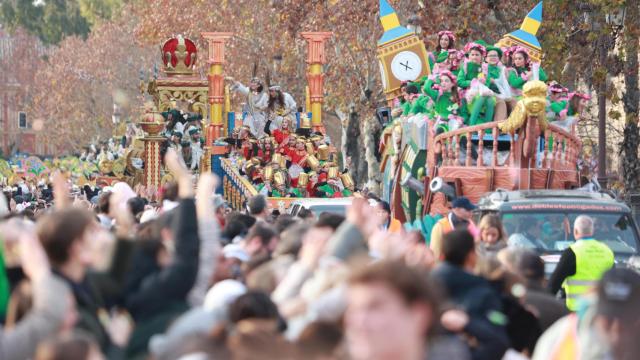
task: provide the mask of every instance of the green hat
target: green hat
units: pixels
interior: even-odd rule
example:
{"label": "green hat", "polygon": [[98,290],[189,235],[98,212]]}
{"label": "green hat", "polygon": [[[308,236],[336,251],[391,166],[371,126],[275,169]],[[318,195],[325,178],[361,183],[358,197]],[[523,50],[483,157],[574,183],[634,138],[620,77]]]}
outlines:
{"label": "green hat", "polygon": [[178,121],[181,117],[180,111],[176,109],[170,109],[169,111],[163,112],[161,114],[165,119],[165,121],[168,120],[170,114],[174,121]]}
{"label": "green hat", "polygon": [[492,46],[486,46],[487,54],[491,51],[495,51],[497,52],[499,57],[502,58],[503,54],[503,52],[501,48],[494,45],[490,45]]}
{"label": "green hat", "polygon": [[173,131],[172,134],[172,136],[176,136],[180,138],[184,137],[183,136],[183,134],[181,132],[177,131]]}
{"label": "green hat", "polygon": [[191,127],[188,131],[189,135],[193,135],[199,131],[196,127]]}

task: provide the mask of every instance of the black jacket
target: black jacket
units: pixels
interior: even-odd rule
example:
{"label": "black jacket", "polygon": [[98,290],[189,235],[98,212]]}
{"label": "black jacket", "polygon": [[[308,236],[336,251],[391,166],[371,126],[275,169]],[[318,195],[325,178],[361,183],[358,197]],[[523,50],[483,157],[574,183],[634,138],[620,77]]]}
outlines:
{"label": "black jacket", "polygon": [[175,237],[175,254],[172,264],[165,268],[158,268],[152,272],[153,266],[146,264],[147,273],[145,277],[136,281],[137,285],[135,289],[129,288],[125,298],[126,308],[136,322],[136,327],[132,335],[127,352],[129,358],[136,356],[142,352],[146,352],[148,341],[152,335],[164,332],[172,320],[188,309],[187,296],[195,282],[198,270],[199,248],[198,228],[194,199],[183,199],[175,210],[176,214],[171,226]]}
{"label": "black jacket", "polygon": [[473,360],[481,360],[500,359],[509,347],[510,343],[505,330],[506,320],[500,298],[488,281],[451,264],[444,262],[433,270],[432,275],[435,281],[440,284],[445,291],[450,301],[463,310],[469,315],[470,320],[463,332],[477,339],[477,343],[471,350]]}
{"label": "black jacket", "polygon": [[108,334],[101,321],[99,316],[106,316],[111,308],[116,304],[124,279],[124,274],[129,270],[129,261],[133,247],[133,243],[127,240],[119,239],[117,244],[110,268],[107,272],[88,272],[84,280],[78,284],[54,269],[54,273],[68,284],[74,297],[79,318],[76,327],[88,332],[94,336],[100,346],[101,350],[106,354],[108,359],[118,359],[123,357],[122,351],[112,343]]}
{"label": "black jacket", "polygon": [[444,289],[452,302],[466,311],[472,317],[478,317],[488,319],[493,316],[492,312],[502,313],[502,307],[500,298],[494,289],[487,280],[472,274],[458,267],[452,265],[447,262],[443,262],[433,270],[432,275],[435,279]]}

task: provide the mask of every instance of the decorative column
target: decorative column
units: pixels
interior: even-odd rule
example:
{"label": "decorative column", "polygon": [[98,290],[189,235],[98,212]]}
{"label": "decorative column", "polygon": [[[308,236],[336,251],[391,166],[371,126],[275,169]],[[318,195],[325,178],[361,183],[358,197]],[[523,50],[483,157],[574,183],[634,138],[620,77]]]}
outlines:
{"label": "decorative column", "polygon": [[167,139],[160,135],[165,126],[162,116],[156,112],[145,114],[142,121],[137,124],[145,131],[145,135],[142,139],[144,143],[144,177],[143,182],[146,187],[152,187],[157,190],[161,184],[161,166],[160,146]]}
{"label": "decorative column", "polygon": [[208,56],[207,63],[209,67],[208,79],[209,83],[209,89],[208,98],[210,106],[210,123],[207,127],[206,138],[206,146],[212,146],[215,140],[223,135],[223,117],[224,91],[224,83],[223,66],[225,63],[225,44],[226,40],[232,37],[234,33],[208,32],[202,32],[201,35],[208,43]]}
{"label": "decorative column", "polygon": [[[223,70],[223,65],[226,63],[225,58],[225,42],[234,35],[233,33],[211,32],[202,32],[201,35],[208,43],[208,56],[207,63],[209,66],[208,81],[209,85],[208,98],[210,106],[210,122],[207,127],[206,137],[205,141],[206,145],[205,155],[207,159],[208,170],[223,178],[225,173],[222,168],[221,160],[229,150],[227,146],[223,145],[214,145],[215,140],[225,135],[223,117],[223,106],[225,103],[225,88]],[[224,190],[221,183],[216,190],[216,193],[221,194]]]}
{"label": "decorative column", "polygon": [[325,54],[325,42],[332,36],[332,32],[302,32],[301,35],[308,43],[308,56],[306,61],[308,65],[307,77],[309,85],[312,119],[312,127],[314,131],[323,131],[322,118],[323,88],[324,75],[322,72],[322,65],[326,63]]}
{"label": "decorative column", "polygon": [[144,142],[145,153],[144,176],[144,184],[147,188],[151,187],[157,189],[160,187],[161,179],[160,145],[166,140],[164,137],[145,137],[142,139]]}

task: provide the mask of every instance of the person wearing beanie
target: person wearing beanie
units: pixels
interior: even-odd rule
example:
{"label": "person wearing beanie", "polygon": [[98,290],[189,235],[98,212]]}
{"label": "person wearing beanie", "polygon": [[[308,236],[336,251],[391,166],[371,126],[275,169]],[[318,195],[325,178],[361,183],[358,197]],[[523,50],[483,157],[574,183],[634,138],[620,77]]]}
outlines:
{"label": "person wearing beanie", "polygon": [[495,94],[487,87],[488,79],[487,80],[488,65],[482,63],[486,53],[486,47],[478,42],[472,42],[465,45],[465,51],[467,58],[464,63],[458,74],[458,86],[465,90],[465,95],[470,111],[469,126],[479,125],[493,120],[496,102]]}
{"label": "person wearing beanie", "polygon": [[444,235],[458,229],[465,229],[470,232],[473,237],[477,236],[478,230],[472,220],[473,212],[477,207],[466,197],[457,197],[451,204],[452,211],[445,217],[439,220],[434,226],[431,233],[430,243],[430,247],[433,252],[437,260],[441,258],[443,246],[443,239]]}

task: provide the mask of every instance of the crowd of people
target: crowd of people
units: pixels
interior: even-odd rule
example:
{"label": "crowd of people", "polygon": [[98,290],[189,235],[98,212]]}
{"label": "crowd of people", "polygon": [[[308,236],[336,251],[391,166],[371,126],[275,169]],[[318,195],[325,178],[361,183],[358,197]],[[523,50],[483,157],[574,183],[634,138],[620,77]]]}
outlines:
{"label": "crowd of people", "polygon": [[306,114],[301,113],[299,126],[295,128],[297,110],[295,101],[289,93],[283,92],[280,86],[272,86],[266,91],[261,81],[256,78],[252,79],[249,88],[230,78],[233,83],[232,89],[246,96],[243,125],[235,130],[227,140],[232,146],[230,157],[241,174],[246,177],[261,194],[271,197],[317,197],[326,198],[349,197],[356,191],[355,184],[348,171],[348,162],[341,169],[336,151],[322,132],[312,131],[310,120]]}
{"label": "crowd of people", "polygon": [[[27,195],[7,193],[11,203],[1,202],[0,312],[4,321],[0,334],[0,358],[5,359],[411,359],[638,359],[640,350],[633,334],[640,329],[640,275],[631,269],[610,269],[613,261],[593,237],[597,221],[585,216],[577,218],[573,227],[576,241],[562,256],[556,272],[547,284],[544,261],[535,252],[511,245],[498,216],[486,215],[477,227],[471,220],[473,205],[465,198],[456,199],[451,214],[435,226],[431,240],[425,241],[420,232],[406,232],[391,218],[388,204],[372,196],[354,199],[344,215],[301,212],[297,218],[271,209],[264,194],[250,199],[246,212],[231,211],[214,191],[218,181],[212,174],[201,174],[197,184],[175,150],[169,149],[164,162],[177,181],[164,187],[157,202],[147,197],[141,187],[134,190],[123,182],[80,197],[72,196],[72,185],[58,172],[37,196],[47,205],[37,212],[15,208],[16,197]],[[584,272],[584,252],[603,254]],[[559,300],[555,295],[559,283],[564,287],[568,300]]]}
{"label": "crowd of people", "polygon": [[[490,45],[481,40],[468,43],[461,50],[456,47],[456,36],[450,31],[440,31],[438,35],[438,42],[435,50],[429,54],[431,75],[413,82],[405,82],[402,86],[402,96],[395,101],[395,107],[392,113],[394,117],[404,116],[409,117],[417,115],[425,116],[434,121],[434,132],[438,134],[465,126],[481,125],[488,122],[505,120],[522,95],[523,87],[528,81],[537,80],[545,82],[549,80],[539,63],[532,59],[528,49],[520,46],[502,47],[498,45]],[[547,112],[548,120],[566,129],[570,129],[585,109],[589,96],[572,91],[553,81],[548,84],[548,101]]]}

